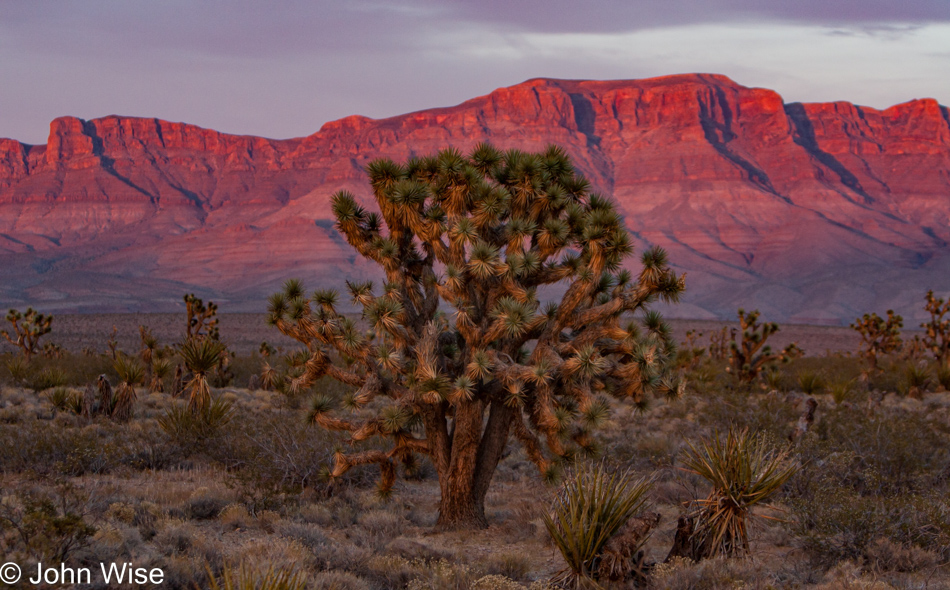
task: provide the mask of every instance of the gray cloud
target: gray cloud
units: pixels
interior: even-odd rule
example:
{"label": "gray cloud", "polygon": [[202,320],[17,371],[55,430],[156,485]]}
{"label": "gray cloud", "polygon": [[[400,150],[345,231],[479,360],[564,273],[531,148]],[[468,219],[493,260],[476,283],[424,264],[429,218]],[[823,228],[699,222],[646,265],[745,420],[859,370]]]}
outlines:
{"label": "gray cloud", "polygon": [[[875,64],[860,62],[861,50],[886,41],[912,61],[920,50],[928,57],[915,65],[913,94],[943,93],[945,86],[928,85],[928,78],[943,79],[947,59],[938,57],[947,47],[927,37],[928,28],[950,22],[950,4],[945,0],[902,2],[875,0],[768,2],[749,0],[588,1],[566,0],[355,0],[351,2],[290,0],[0,0],[0,136],[41,142],[49,119],[66,113],[88,118],[113,113],[183,120],[227,131],[285,137],[312,133],[324,121],[355,113],[378,117],[453,103],[532,77],[631,78],[690,71],[717,71],[750,85],[775,85],[798,100],[834,97],[859,101],[898,101],[904,88],[883,88]],[[839,41],[822,60],[796,60],[791,57],[818,37]],[[781,28],[782,39],[770,39],[768,32]],[[746,26],[741,39],[729,27]],[[762,28],[764,42],[748,32]]]}

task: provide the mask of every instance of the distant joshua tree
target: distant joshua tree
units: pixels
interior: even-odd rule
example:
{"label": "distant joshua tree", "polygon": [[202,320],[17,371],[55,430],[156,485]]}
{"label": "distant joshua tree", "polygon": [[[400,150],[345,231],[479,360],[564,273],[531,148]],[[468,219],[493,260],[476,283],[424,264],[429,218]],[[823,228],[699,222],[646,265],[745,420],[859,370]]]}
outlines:
{"label": "distant joshua tree", "polygon": [[732,330],[732,341],[730,345],[730,365],[729,370],[742,382],[750,383],[756,379],[763,368],[770,363],[779,362],[787,362],[803,353],[794,342],[779,352],[774,352],[766,343],[767,339],[779,330],[778,324],[773,322],[763,324],[757,321],[761,313],[757,310],[746,313],[743,309],[739,309],[738,314],[741,331]]}
{"label": "distant joshua tree", "polygon": [[22,352],[27,362],[36,354],[42,350],[39,343],[40,339],[45,335],[51,332],[52,316],[42,314],[29,307],[24,313],[11,308],[5,318],[11,324],[13,332],[11,333],[6,330],[0,331],[1,335]]}
{"label": "distant joshua tree", "polygon": [[[391,441],[389,448],[337,454],[332,474],[338,477],[354,466],[375,463],[381,468],[380,492],[391,491],[399,462],[410,464],[416,454],[428,457],[437,471],[441,492],[439,527],[485,526],[484,501],[492,476],[512,435],[543,475],[554,476],[560,460],[595,448],[591,433],[611,412],[605,395],[641,401],[648,390],[675,395],[683,385],[669,373],[674,346],[667,325],[646,306],[655,300],[676,301],[685,285],[669,268],[663,250],[646,250],[637,277],[621,267],[633,249],[622,219],[608,199],[592,194],[563,151],[553,146],[543,153],[503,152],[483,143],[467,156],[452,149],[401,164],[377,159],[366,167],[380,214],[368,212],[347,191],[332,198],[338,228],[357,252],[381,266],[387,278],[379,291],[369,282],[349,283],[349,291],[370,331],[339,311],[337,293],[320,289],[308,297],[299,281],[291,281],[269,301],[270,323],[305,346],[307,359],[289,387],[302,392],[326,375],[357,390],[346,404],[324,393],[316,396],[310,418],[323,428],[348,432],[353,443],[377,437]],[[558,304],[541,305],[539,289],[561,283],[567,288]],[[636,313],[640,319],[621,326],[621,315]],[[371,419],[361,419],[367,407],[382,408]],[[450,316],[439,310],[442,302],[454,309]]]}
{"label": "distant joshua tree", "polygon": [[934,356],[944,370],[950,369],[950,317],[945,317],[950,311],[950,301],[945,301],[941,298],[935,297],[931,289],[926,296],[925,310],[930,313],[931,317],[930,321],[919,325],[926,330],[926,334],[923,339],[923,344]]}
{"label": "distant joshua tree", "polygon": [[893,310],[887,310],[885,320],[875,313],[865,314],[849,326],[859,332],[862,340],[861,349],[861,354],[868,362],[870,372],[878,369],[878,355],[891,353],[900,350],[902,343],[900,331],[903,326],[903,320],[902,316],[894,314]]}

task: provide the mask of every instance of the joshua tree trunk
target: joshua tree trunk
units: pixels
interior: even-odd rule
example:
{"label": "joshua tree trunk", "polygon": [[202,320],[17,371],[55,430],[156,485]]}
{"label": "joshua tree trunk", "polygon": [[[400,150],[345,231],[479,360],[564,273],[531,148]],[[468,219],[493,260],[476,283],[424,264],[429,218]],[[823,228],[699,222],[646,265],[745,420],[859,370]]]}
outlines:
{"label": "joshua tree trunk", "polygon": [[478,400],[459,406],[451,431],[444,431],[446,436],[433,439],[443,441],[442,445],[436,444],[433,458],[439,475],[441,498],[437,526],[441,528],[481,528],[487,526],[485,511],[485,499],[494,472],[505,449],[511,424],[512,411],[499,401],[490,404],[487,423],[484,419],[484,404]]}

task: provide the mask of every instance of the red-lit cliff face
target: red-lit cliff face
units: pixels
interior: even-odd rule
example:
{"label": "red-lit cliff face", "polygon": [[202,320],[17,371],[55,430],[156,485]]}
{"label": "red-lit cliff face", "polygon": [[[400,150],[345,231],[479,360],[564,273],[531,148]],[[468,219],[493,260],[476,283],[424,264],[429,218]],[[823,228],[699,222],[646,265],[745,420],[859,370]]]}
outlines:
{"label": "red-lit cliff face", "polygon": [[373,273],[333,229],[328,198],[341,187],[368,198],[362,166],[375,157],[404,158],[451,146],[466,150],[485,140],[504,148],[540,149],[553,142],[564,147],[598,191],[614,197],[639,245],[662,244],[677,267],[688,272],[688,295],[677,313],[692,317],[730,316],[737,307],[760,308],[769,319],[831,322],[890,307],[917,315],[927,288],[950,292],[950,115],[934,100],[917,100],[880,111],[846,103],[786,104],[774,91],[743,87],[720,75],[686,75],[634,81],[533,80],[454,106],[379,120],[355,116],[332,122],[308,137],[282,141],[230,135],[179,123],[114,116],[88,121],[67,117],[52,121],[48,145],[32,146],[0,139],[0,305],[35,305],[47,309],[169,309],[185,291],[196,290],[227,303],[223,309],[264,310],[263,297],[290,276],[339,285],[345,277]]}

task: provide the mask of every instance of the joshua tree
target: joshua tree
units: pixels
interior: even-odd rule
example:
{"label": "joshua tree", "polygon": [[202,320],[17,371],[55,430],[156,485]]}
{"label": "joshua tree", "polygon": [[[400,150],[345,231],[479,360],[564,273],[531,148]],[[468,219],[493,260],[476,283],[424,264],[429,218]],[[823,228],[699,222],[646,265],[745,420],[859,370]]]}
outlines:
{"label": "joshua tree", "polygon": [[197,340],[208,338],[219,341],[218,320],[216,314],[218,305],[209,301],[206,307],[202,300],[193,294],[185,294],[184,299],[187,314],[186,333],[186,340]]}
{"label": "joshua tree", "polygon": [[925,308],[931,315],[930,322],[920,324],[927,331],[923,341],[927,349],[931,351],[944,370],[950,369],[950,318],[944,318],[950,311],[950,301],[945,302],[942,298],[935,298],[932,289],[926,295],[927,302]]}
{"label": "joshua tree", "polygon": [[[389,449],[337,454],[332,474],[338,477],[355,465],[375,463],[381,467],[380,491],[387,494],[394,484],[397,462],[412,462],[414,453],[428,456],[437,471],[441,492],[439,527],[485,526],[484,497],[511,434],[543,474],[554,475],[558,460],[595,447],[591,432],[610,412],[605,394],[640,401],[649,389],[675,394],[682,386],[667,373],[674,348],[667,325],[646,306],[657,298],[675,302],[685,285],[668,267],[665,254],[657,248],[643,253],[641,273],[635,277],[621,266],[633,248],[622,220],[609,200],[588,193],[588,186],[559,147],[535,155],[480,145],[467,157],[451,149],[400,165],[388,160],[375,160],[366,168],[381,214],[368,212],[347,192],[336,193],[332,201],[338,229],[361,255],[381,265],[387,279],[378,292],[369,281],[347,284],[369,330],[337,310],[337,293],[322,289],[307,298],[299,281],[291,281],[269,301],[270,323],[307,347],[303,372],[291,377],[290,390],[304,391],[325,374],[356,389],[348,408],[384,407],[370,420],[339,414],[338,400],[318,394],[311,413],[313,422],[327,429],[349,432],[353,443],[377,437],[391,440]],[[561,302],[541,305],[539,288],[563,283]],[[634,320],[624,327],[619,323],[624,313],[641,314],[643,329]],[[455,310],[449,315],[439,310],[441,302]]]}
{"label": "joshua tree", "polygon": [[757,310],[747,313],[741,308],[738,312],[741,330],[741,339],[737,340],[738,331],[733,330],[733,337],[730,347],[730,370],[740,381],[750,383],[755,380],[762,368],[769,363],[779,361],[784,362],[801,355],[801,350],[793,343],[789,345],[780,352],[773,352],[770,346],[765,344],[769,336],[780,330],[775,322],[762,324],[757,321],[760,314]]}
{"label": "joshua tree", "polygon": [[[205,306],[204,301],[193,294],[186,294],[184,298],[187,316],[185,340],[181,347],[190,342],[195,343],[207,340],[220,343],[220,336],[218,328],[217,305],[210,301]],[[234,376],[229,368],[231,356],[226,350],[226,346],[222,342],[216,364],[207,371],[202,380],[206,385],[209,376],[217,387],[226,386]],[[184,362],[192,372],[192,380],[196,377],[188,362]]]}
{"label": "joshua tree", "polygon": [[900,349],[902,344],[900,330],[903,326],[902,316],[894,314],[893,310],[886,310],[887,320],[880,317],[875,313],[865,314],[849,326],[861,334],[862,344],[861,355],[865,357],[869,364],[870,371],[876,371],[878,367],[878,355],[891,353]]}
{"label": "joshua tree", "polygon": [[685,340],[682,344],[680,352],[688,369],[693,369],[698,365],[701,359],[707,352],[707,348],[702,346],[697,346],[699,338],[702,338],[703,333],[695,330],[688,330],[685,336]]}
{"label": "joshua tree", "polygon": [[10,343],[21,350],[27,362],[37,353],[41,350],[39,340],[51,331],[52,316],[42,314],[29,307],[24,313],[14,309],[10,309],[6,317],[7,321],[12,325],[13,333],[4,330],[0,332]]}

